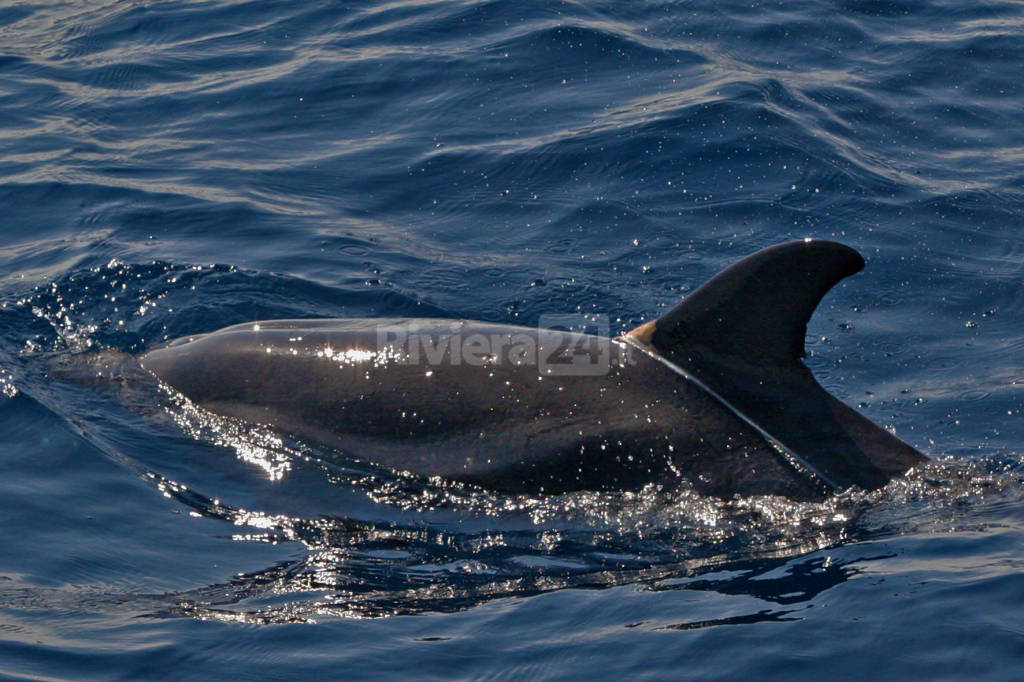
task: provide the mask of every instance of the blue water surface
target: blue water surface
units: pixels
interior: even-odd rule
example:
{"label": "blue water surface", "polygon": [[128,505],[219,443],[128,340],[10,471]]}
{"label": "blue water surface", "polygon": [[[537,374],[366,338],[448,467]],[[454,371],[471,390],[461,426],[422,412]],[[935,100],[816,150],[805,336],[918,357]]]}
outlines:
{"label": "blue water surface", "polygon": [[[1024,5],[1016,1],[794,0],[763,2],[426,0],[366,2],[72,2],[0,5],[0,650],[0,676],[12,679],[866,679],[1011,679],[1024,657],[1024,88]],[[384,474],[258,427],[214,419],[141,378],[129,357],[172,337],[278,317],[439,316],[533,325],[552,314],[607,316],[614,334],[654,318],[723,267],[761,247],[806,236],[839,240],[863,252],[869,267],[829,293],[808,327],[808,364],[826,388],[934,459],[876,493],[851,491],[817,504],[766,498],[717,501],[680,490],[513,496]]]}

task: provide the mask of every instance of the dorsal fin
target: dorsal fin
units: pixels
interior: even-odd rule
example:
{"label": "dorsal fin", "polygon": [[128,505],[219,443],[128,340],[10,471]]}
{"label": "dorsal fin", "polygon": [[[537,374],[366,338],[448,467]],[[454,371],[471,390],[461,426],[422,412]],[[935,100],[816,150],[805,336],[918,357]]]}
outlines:
{"label": "dorsal fin", "polygon": [[773,246],[754,253],[726,269],[701,286],[676,307],[653,322],[634,329],[630,334],[662,350],[683,344],[703,346],[714,352],[781,364],[792,362],[804,356],[804,339],[808,320],[824,295],[840,280],[864,268],[864,259],[853,248],[831,241],[806,239]]}
{"label": "dorsal fin", "polygon": [[830,241],[806,240],[766,248],[744,259],[715,276],[665,315],[628,333],[630,337],[702,383],[723,404],[767,434],[821,480],[839,490],[855,485],[870,490],[926,459],[921,454],[824,391],[801,361],[807,322],[823,296],[842,279],[863,269],[864,261],[854,249]]}

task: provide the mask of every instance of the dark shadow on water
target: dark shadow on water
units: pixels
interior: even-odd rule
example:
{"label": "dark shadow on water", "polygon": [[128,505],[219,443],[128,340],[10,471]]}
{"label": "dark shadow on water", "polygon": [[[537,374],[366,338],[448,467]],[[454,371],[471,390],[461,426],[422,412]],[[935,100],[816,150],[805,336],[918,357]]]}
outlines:
{"label": "dark shadow on water", "polygon": [[[829,558],[816,555],[805,560],[796,561],[782,560],[758,560],[732,567],[731,572],[738,571],[742,574],[719,578],[712,576],[689,581],[682,587],[686,589],[711,591],[722,594],[752,596],[763,600],[785,605],[804,603],[821,593],[856,576],[861,571],[854,566],[835,562]],[[872,561],[887,558],[892,555],[880,555],[864,558],[857,561]],[[653,589],[673,589],[653,587]]]}
{"label": "dark shadow on water", "polygon": [[788,614],[794,613],[796,610],[788,610],[778,611],[762,610],[753,614],[689,622],[655,628],[659,630],[694,630],[725,625],[742,625],[766,622],[777,622],[796,621],[802,619],[795,617],[788,617]]}
{"label": "dark shadow on water", "polygon": [[499,599],[530,597],[562,589],[606,589],[629,584],[651,591],[691,590],[758,599],[757,611],[747,614],[680,623],[655,629],[689,630],[720,625],[799,619],[789,615],[802,609],[775,610],[764,605],[810,606],[814,597],[860,574],[858,564],[884,559],[893,555],[878,555],[841,562],[816,554],[804,559],[784,558],[726,562],[704,572],[685,565],[663,565],[628,571],[607,570],[590,572],[482,569],[485,560],[496,566],[495,558],[468,560],[431,574],[382,557],[375,558],[338,549],[314,554],[301,560],[280,563],[258,572],[240,575],[227,582],[162,597],[168,606],[150,616],[211,618],[261,623],[294,622],[326,617],[356,618],[459,612]]}

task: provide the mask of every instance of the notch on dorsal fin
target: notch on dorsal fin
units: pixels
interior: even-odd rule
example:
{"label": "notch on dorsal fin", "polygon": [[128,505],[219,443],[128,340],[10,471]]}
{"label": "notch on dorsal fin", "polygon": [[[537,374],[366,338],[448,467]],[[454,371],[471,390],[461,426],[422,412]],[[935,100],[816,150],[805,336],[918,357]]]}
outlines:
{"label": "notch on dorsal fin", "polygon": [[863,258],[852,248],[835,242],[807,239],[766,248],[738,262],[712,278],[665,315],[628,333],[663,351],[679,345],[698,345],[716,353],[745,357],[747,361],[785,364],[803,357],[807,322],[824,295],[840,280],[861,270],[865,264]]}

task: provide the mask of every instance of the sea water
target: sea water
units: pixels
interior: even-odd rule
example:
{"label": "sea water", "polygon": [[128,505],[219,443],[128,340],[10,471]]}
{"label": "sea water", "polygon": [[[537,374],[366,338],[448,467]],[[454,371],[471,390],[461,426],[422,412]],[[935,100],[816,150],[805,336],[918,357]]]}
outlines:
{"label": "sea water", "polygon": [[[713,679],[1014,678],[1024,655],[1024,147],[1024,4],[1002,1],[538,2],[429,0],[384,2],[77,2],[0,7],[0,675],[15,679]],[[808,326],[806,361],[825,388],[930,456],[935,461],[877,492],[849,491],[816,505],[771,498],[711,500],[680,488],[515,497],[376,470],[262,427],[215,418],[138,376],[130,357],[171,338],[270,317],[431,316],[534,325],[550,314],[606,319],[613,334],[655,318],[720,269],[761,247],[806,236],[838,240],[860,250],[869,266],[828,295]]]}

